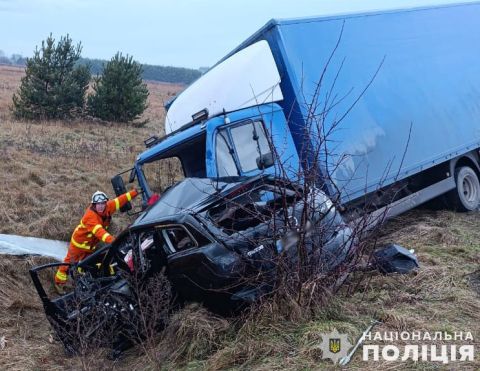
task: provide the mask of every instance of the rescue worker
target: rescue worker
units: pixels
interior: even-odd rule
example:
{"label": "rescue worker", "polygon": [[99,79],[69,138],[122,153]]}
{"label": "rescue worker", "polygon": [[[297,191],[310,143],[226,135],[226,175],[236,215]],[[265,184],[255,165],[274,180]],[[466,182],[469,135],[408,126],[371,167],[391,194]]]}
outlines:
{"label": "rescue worker", "polygon": [[[75,229],[72,235],[66,257],[65,256],[64,263],[74,264],[85,258],[93,252],[100,241],[109,244],[113,242],[115,238],[107,230],[110,224],[113,213],[117,211],[124,205],[138,195],[138,191],[134,189],[110,201],[104,192],[98,191],[93,194],[91,200],[91,205],[88,207],[79,224]],[[68,265],[63,265],[58,268],[54,279],[56,291],[60,294],[64,294],[64,286],[67,281],[67,277]]]}

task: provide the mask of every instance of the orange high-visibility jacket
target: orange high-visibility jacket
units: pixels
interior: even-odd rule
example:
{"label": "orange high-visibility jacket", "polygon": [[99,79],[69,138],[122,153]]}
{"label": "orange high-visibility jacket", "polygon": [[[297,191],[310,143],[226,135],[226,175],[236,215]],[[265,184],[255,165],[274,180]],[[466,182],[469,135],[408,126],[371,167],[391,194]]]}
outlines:
{"label": "orange high-visibility jacket", "polygon": [[111,234],[107,232],[107,229],[110,224],[112,214],[117,211],[130,200],[138,195],[138,191],[134,189],[111,200],[107,201],[106,208],[102,215],[98,214],[94,209],[92,204],[88,207],[79,224],[74,231],[71,238],[71,244],[77,248],[88,251],[92,251],[100,240],[106,243],[112,243],[115,239]]}

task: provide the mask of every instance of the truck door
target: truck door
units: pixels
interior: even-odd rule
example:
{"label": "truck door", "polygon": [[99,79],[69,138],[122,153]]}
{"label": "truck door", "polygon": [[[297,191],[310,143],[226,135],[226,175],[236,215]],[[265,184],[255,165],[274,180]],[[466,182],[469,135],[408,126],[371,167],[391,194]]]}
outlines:
{"label": "truck door", "polygon": [[249,108],[231,113],[209,120],[206,125],[207,135],[206,151],[207,173],[208,177],[242,176],[252,176],[263,172],[287,177],[293,180],[298,178],[300,165],[298,156],[282,110],[277,104],[265,104],[265,105]]}

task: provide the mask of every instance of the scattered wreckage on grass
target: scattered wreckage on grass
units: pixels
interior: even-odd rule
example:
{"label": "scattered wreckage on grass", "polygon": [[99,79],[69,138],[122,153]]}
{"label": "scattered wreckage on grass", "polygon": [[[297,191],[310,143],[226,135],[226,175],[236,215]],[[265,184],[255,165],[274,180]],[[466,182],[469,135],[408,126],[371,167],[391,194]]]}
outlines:
{"label": "scattered wreckage on grass", "polygon": [[240,308],[271,292],[274,286],[279,258],[291,265],[297,264],[299,240],[317,272],[329,273],[353,256],[356,248],[355,235],[324,193],[317,189],[308,192],[300,185],[269,176],[258,176],[250,178],[206,179],[188,178],[168,189],[156,203],[145,210],[129,228],[123,231],[112,244],[98,250],[69,270],[73,284],[72,290],[63,296],[51,298],[43,286],[40,277],[42,271],[64,263],[54,263],[32,268],[30,273],[44,306],[47,317],[67,349],[75,353],[79,321],[90,324],[83,334],[87,339],[107,329],[120,337],[112,340],[118,344],[139,331],[135,324],[146,307],[142,301],[162,294],[156,292],[139,298],[139,290],[147,288],[147,283],[160,277],[167,282],[174,302],[198,301],[216,310],[228,310]]}

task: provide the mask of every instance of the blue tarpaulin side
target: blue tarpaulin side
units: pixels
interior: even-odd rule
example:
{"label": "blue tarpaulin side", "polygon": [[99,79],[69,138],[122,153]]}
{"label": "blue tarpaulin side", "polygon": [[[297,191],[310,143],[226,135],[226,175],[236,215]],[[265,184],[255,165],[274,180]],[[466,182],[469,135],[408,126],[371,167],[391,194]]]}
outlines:
{"label": "blue tarpaulin side", "polygon": [[[375,13],[270,22],[233,52],[261,39],[268,41],[282,77],[282,89],[285,99],[281,104],[287,116],[298,151],[304,148],[303,128],[309,125],[322,128],[328,135],[327,150],[328,156],[323,158],[321,171],[330,175],[344,202],[358,198],[378,188],[409,176],[480,146],[480,33],[480,3]],[[314,130],[310,137],[315,146],[322,137],[323,132]],[[308,113],[314,101],[314,120]],[[316,95],[316,90],[323,73],[322,83]],[[328,187],[332,196],[335,188]]]}
{"label": "blue tarpaulin side", "polygon": [[[356,17],[320,22],[287,23],[280,26],[282,41],[297,91],[295,96],[305,98],[300,104],[306,118],[308,104],[312,101],[317,84],[338,40],[338,47],[328,67],[320,88],[316,113],[329,109],[324,125],[327,132],[346,114],[345,118],[330,134],[328,144],[329,157],[326,161],[329,173],[342,193],[342,200],[354,199],[377,188],[379,184],[386,185],[422,170],[480,145],[480,50],[475,46],[480,45],[480,4]],[[324,106],[325,98],[332,91],[330,102]],[[361,95],[371,80],[373,84]],[[350,107],[359,98],[356,104],[350,112]]]}

